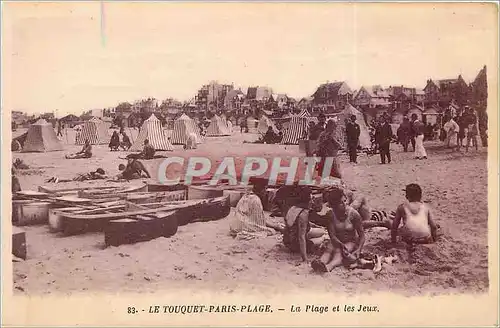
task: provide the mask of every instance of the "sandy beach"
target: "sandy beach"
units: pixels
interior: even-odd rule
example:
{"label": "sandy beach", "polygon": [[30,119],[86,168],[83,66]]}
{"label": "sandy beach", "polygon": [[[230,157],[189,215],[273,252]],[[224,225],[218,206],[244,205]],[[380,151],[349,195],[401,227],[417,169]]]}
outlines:
{"label": "sandy beach", "polygon": [[[21,294],[71,294],[83,292],[130,292],[149,293],[187,286],[228,291],[244,288],[274,290],[314,289],[350,293],[365,293],[371,291],[390,291],[408,295],[428,293],[483,292],[488,290],[487,209],[487,149],[480,147],[479,152],[460,153],[445,149],[440,142],[426,142],[429,159],[420,161],[413,159],[413,152],[403,153],[400,146],[392,144],[393,163],[381,166],[379,156],[360,155],[358,165],[350,164],[346,155],[341,156],[342,169],[348,186],[367,196],[372,207],[381,210],[394,210],[404,199],[403,189],[406,184],[416,182],[423,186],[424,200],[432,206],[436,220],[441,226],[444,234],[436,244],[418,246],[417,251],[417,263],[409,265],[404,245],[389,249],[390,232],[386,229],[368,229],[365,250],[382,255],[396,254],[401,260],[391,265],[384,265],[382,271],[376,274],[369,270],[356,270],[338,269],[328,274],[317,274],[307,265],[298,265],[301,256],[291,254],[283,247],[280,234],[251,240],[239,240],[229,236],[229,218],[181,226],[175,236],[129,245],[105,248],[103,232],[67,237],[51,233],[46,225],[25,227],[28,247],[28,260],[14,263],[14,292]],[[13,159],[20,158],[31,167],[18,175],[23,190],[36,190],[39,185],[51,185],[58,188],[81,185],[101,185],[102,181],[50,184],[44,182],[54,176],[66,179],[101,167],[109,174],[115,175],[127,152],[110,152],[106,145],[94,146],[94,156],[88,160],[64,160],[64,154],[78,151],[82,147],[74,145],[74,137],[71,130],[63,139],[66,150],[46,153],[13,153]],[[184,151],[181,146],[175,146],[175,152],[160,152],[167,156],[209,156],[214,163],[226,156],[235,156],[240,166],[246,156],[282,157],[301,156],[298,146],[268,145],[245,143],[256,139],[255,135],[238,133],[231,137],[209,138],[195,150]],[[143,161],[156,180],[156,171],[161,160]],[[19,135],[23,130],[17,130],[14,135]]]}

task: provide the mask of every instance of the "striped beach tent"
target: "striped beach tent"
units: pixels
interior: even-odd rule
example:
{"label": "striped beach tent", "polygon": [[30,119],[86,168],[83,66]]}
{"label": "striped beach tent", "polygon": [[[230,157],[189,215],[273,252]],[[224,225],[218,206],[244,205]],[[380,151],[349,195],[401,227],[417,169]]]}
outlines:
{"label": "striped beach tent", "polygon": [[148,139],[150,144],[157,150],[172,151],[174,150],[173,146],[165,134],[162,127],[161,122],[153,113],[148,119],[144,121],[141,127],[137,138],[132,146],[131,145],[130,151],[138,151],[143,149],[144,145],[144,140]]}
{"label": "striped beach tent", "polygon": [[277,134],[279,132],[275,125],[273,121],[266,116],[264,114],[259,121],[258,128],[257,128],[259,133],[262,134],[266,134],[267,131],[269,127],[272,127],[274,132]]}
{"label": "striped beach tent", "polygon": [[280,144],[298,144],[300,139],[307,138],[308,128],[308,124],[310,116],[305,116],[300,114],[292,116],[283,133],[283,138]]}
{"label": "striped beach tent", "polygon": [[182,114],[178,119],[174,121],[172,133],[170,142],[175,145],[178,144],[185,145],[187,141],[190,134],[195,133],[197,137],[197,144],[202,143],[202,137],[200,134],[199,129],[194,120],[190,119],[186,114]]}
{"label": "striped beach tent", "polygon": [[223,136],[228,136],[231,134],[228,130],[227,126],[220,116],[214,115],[211,120],[210,124],[207,130],[206,136],[210,137]]}
{"label": "striped beach tent", "polygon": [[39,119],[38,121],[30,126],[26,136],[23,147],[22,152],[41,152],[56,151],[63,150],[63,145],[58,139],[52,125],[43,119]]}
{"label": "striped beach tent", "polygon": [[108,144],[110,141],[110,137],[108,133],[109,124],[103,121],[96,117],[94,117],[87,121],[83,124],[82,129],[80,133],[76,139],[76,145],[83,145],[87,139],[89,140],[91,145]]}

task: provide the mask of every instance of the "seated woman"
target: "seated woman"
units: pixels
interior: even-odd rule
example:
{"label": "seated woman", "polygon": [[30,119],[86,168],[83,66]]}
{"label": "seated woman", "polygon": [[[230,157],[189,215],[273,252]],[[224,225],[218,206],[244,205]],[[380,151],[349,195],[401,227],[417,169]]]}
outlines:
{"label": "seated woman", "polygon": [[74,154],[66,155],[65,158],[68,159],[74,159],[91,158],[92,156],[92,146],[90,145],[90,141],[87,139],[85,142],[84,146],[83,146],[81,151]]}
{"label": "seated woman", "polygon": [[365,241],[365,237],[359,213],[347,204],[347,198],[341,188],[334,188],[325,193],[326,197],[331,209],[327,214],[328,218],[328,233],[330,237],[330,241],[324,253],[319,260],[315,260],[310,264],[315,271],[328,272],[341,265],[350,265],[358,260]]}
{"label": "seated woman", "polygon": [[120,147],[124,150],[129,150],[132,145],[130,139],[125,132],[121,132],[122,138],[121,142],[120,143]]}
{"label": "seated woman", "polygon": [[262,204],[262,197],[264,193],[266,185],[257,181],[250,181],[253,184],[252,191],[242,196],[242,197],[238,202],[235,209],[234,215],[231,216],[230,225],[230,233],[232,236],[236,236],[240,233],[249,234],[256,236],[261,235],[271,235],[276,233],[276,230],[280,232],[280,227],[267,223]]}
{"label": "seated woman", "polygon": [[117,131],[114,131],[111,137],[110,142],[108,146],[109,147],[111,151],[117,151],[120,145],[120,140],[119,135]]}
{"label": "seated woman", "polygon": [[313,251],[315,247],[320,246],[326,237],[323,229],[319,228],[312,228],[309,221],[309,206],[311,199],[311,192],[309,188],[305,186],[297,186],[298,190],[298,199],[297,203],[293,205],[286,211],[285,220],[285,227],[283,237],[283,242],[291,251],[296,253],[299,252],[304,262],[308,262],[307,253]]}

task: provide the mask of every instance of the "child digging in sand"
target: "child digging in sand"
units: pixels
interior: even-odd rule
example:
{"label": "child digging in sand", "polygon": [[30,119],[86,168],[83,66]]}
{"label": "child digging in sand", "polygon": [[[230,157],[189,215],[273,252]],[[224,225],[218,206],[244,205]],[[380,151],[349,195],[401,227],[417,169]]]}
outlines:
{"label": "child digging in sand", "polygon": [[[421,201],[422,197],[422,188],[417,184],[408,184],[405,189],[407,201],[398,206],[392,227],[391,235],[393,244],[397,243],[397,237],[399,233],[403,241],[407,244],[409,253],[411,258],[416,244],[426,244],[435,242],[437,239],[437,231],[439,227],[434,221],[429,206]],[[403,227],[399,228],[402,219],[403,223]]]}

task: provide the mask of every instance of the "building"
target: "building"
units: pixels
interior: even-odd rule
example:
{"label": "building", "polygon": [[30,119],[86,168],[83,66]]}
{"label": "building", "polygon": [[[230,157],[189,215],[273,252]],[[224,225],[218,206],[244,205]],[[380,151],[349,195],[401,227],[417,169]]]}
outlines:
{"label": "building", "polygon": [[298,102],[296,106],[297,109],[301,110],[305,109],[309,111],[311,114],[313,111],[313,102],[314,98],[312,97],[302,97]]}
{"label": "building", "polygon": [[241,114],[242,112],[242,106],[244,102],[245,98],[245,96],[241,89],[236,90],[234,89],[229,91],[226,95],[224,99],[224,108],[228,111],[233,111],[236,113]]}
{"label": "building", "polygon": [[335,82],[331,83],[327,83],[320,85],[313,95],[313,105],[318,107],[327,112],[339,112],[344,109],[346,105],[352,101],[353,96],[353,92],[346,82]]}
{"label": "building", "polygon": [[249,100],[253,100],[259,102],[264,102],[268,101],[271,97],[273,93],[273,92],[272,88],[264,86],[257,86],[255,87],[249,87],[247,90],[247,94],[246,98]]}
{"label": "building", "polygon": [[390,94],[379,85],[374,85],[372,86],[362,86],[355,96],[353,100],[354,105],[364,109],[371,108],[388,108],[390,105]]}
{"label": "building", "polygon": [[459,106],[463,106],[467,104],[470,93],[469,87],[460,74],[457,79],[448,79],[436,80],[428,79],[424,89],[426,106],[430,106],[436,104],[440,105],[442,107],[446,107],[451,101],[455,100]]}
{"label": "building", "polygon": [[214,109],[216,108],[220,108],[224,105],[224,101],[227,95],[230,91],[234,89],[234,84],[221,84],[216,81],[211,81],[210,83],[201,87],[195,97],[196,105],[201,108],[206,110],[210,108]]}
{"label": "building", "polygon": [[285,94],[271,94],[270,99],[269,97],[269,102],[273,103],[275,106],[281,110],[288,104],[289,100],[288,96]]}

